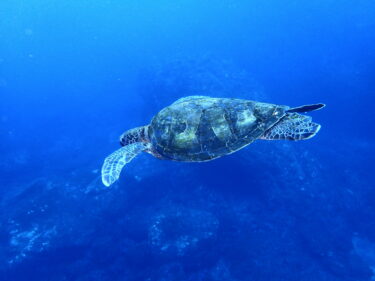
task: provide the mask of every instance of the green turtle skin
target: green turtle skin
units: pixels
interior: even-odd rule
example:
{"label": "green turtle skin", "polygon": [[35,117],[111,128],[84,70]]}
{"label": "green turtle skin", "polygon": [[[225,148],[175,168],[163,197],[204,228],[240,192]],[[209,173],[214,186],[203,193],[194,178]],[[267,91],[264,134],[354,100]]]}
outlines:
{"label": "green turtle skin", "polygon": [[261,136],[284,116],[289,107],[285,106],[239,99],[225,98],[198,97],[192,97],[184,98],[161,110],[152,120],[148,128],[148,136],[153,152],[158,158],[178,161],[195,162],[208,161],[234,152],[250,144]]}

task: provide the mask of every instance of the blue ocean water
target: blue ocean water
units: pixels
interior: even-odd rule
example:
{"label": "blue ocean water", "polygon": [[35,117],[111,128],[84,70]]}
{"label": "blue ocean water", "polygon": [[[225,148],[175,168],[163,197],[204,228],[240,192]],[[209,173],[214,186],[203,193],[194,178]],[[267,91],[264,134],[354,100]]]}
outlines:
{"label": "blue ocean water", "polygon": [[[0,280],[99,281],[174,280],[201,281],[270,281],[358,281],[375,280],[375,133],[374,129],[375,59],[375,2],[371,0],[260,1],[228,0],[215,1],[159,0],[100,0],[94,1],[0,0]],[[100,171],[104,158],[120,147],[117,139],[125,130],[147,124],[159,110],[181,97],[190,95],[241,98],[294,106],[322,102],[328,104],[325,109],[309,114],[323,127],[317,136],[307,141],[258,141],[233,154],[206,163],[184,163],[159,160],[144,153],[127,165],[118,182],[108,188],[101,183]]]}

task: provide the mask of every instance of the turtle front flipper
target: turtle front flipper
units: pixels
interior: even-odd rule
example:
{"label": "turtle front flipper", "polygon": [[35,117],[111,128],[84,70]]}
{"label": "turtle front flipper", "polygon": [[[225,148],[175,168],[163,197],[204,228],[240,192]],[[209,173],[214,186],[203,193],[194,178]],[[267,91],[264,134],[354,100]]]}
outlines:
{"label": "turtle front flipper", "polygon": [[312,122],[312,117],[294,113],[289,113],[272,127],[265,132],[260,138],[266,140],[303,140],[311,138],[317,134],[321,127],[319,124]]}
{"label": "turtle front flipper", "polygon": [[115,182],[119,178],[121,171],[125,165],[131,161],[135,157],[140,153],[148,148],[148,144],[141,142],[136,142],[126,145],[109,155],[105,160],[101,170],[102,180],[103,184],[108,187]]}

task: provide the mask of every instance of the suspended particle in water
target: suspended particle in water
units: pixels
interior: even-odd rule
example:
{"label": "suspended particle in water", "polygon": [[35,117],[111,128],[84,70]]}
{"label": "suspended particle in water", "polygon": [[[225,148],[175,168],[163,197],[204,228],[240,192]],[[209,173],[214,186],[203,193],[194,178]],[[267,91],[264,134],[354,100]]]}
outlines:
{"label": "suspended particle in water", "polygon": [[33,34],[33,30],[29,28],[27,28],[24,30],[24,34],[27,36],[32,36]]}

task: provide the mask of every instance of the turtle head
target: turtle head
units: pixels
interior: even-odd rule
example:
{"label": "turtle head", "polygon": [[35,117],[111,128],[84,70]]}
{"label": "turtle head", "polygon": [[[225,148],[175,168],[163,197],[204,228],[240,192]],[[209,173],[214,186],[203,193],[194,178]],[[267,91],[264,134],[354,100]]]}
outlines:
{"label": "turtle head", "polygon": [[142,127],[138,127],[125,131],[120,137],[120,144],[123,146],[138,142],[148,143],[149,142],[148,131],[148,126],[140,126]]}

